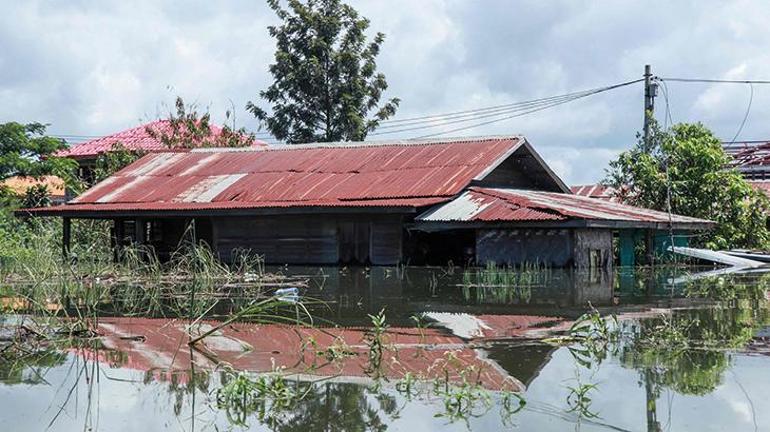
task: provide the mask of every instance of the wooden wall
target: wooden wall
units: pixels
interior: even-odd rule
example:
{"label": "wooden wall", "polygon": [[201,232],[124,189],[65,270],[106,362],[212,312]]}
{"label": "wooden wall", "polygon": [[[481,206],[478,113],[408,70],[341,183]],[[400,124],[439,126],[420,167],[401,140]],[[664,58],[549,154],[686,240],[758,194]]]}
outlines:
{"label": "wooden wall", "polygon": [[591,229],[480,229],[477,233],[476,252],[477,264],[484,266],[488,261],[498,264],[519,265],[525,263],[539,263],[554,267],[574,267],[578,269],[589,269],[594,268],[611,269],[613,261],[612,242],[612,234],[611,230]]}
{"label": "wooden wall", "polygon": [[540,263],[555,267],[564,267],[572,265],[573,251],[571,230],[563,229],[481,229],[477,231],[476,244],[476,262],[482,266],[489,262],[494,262],[500,265],[518,265],[526,263]]}
{"label": "wooden wall", "polygon": [[230,260],[234,249],[248,249],[265,256],[266,263],[275,264],[359,264],[392,265],[399,263],[401,259],[401,247],[403,232],[400,215],[320,215],[291,215],[252,217],[226,217],[213,219],[215,247],[223,260]]}

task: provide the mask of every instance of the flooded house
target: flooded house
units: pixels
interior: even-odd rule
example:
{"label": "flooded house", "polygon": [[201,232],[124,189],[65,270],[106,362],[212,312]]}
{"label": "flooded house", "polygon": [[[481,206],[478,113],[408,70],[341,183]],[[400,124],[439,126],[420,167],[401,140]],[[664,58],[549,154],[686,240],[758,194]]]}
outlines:
{"label": "flooded house", "polygon": [[250,250],[263,255],[267,263],[326,265],[458,265],[494,263],[512,265],[535,263],[556,267],[611,269],[615,260],[614,239],[628,239],[627,233],[644,233],[648,238],[665,237],[666,233],[705,230],[713,225],[709,221],[638,208],[573,194],[522,135],[473,138],[318,144],[229,149],[213,148],[169,150],[150,153],[63,206],[28,210],[20,213],[64,218],[64,245],[69,243],[70,221],[80,217],[112,220],[114,245],[141,244],[153,247],[160,257],[167,257],[189,234],[208,244],[223,261],[231,260],[237,250]]}

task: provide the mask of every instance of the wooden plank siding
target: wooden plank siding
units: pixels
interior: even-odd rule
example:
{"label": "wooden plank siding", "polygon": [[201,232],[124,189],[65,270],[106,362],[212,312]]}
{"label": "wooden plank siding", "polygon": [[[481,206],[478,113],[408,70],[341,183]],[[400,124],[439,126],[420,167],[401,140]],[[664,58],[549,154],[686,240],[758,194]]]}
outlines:
{"label": "wooden plank siding", "polygon": [[400,215],[378,215],[374,216],[356,215],[286,215],[266,217],[226,217],[213,219],[215,237],[214,242],[221,259],[228,261],[232,258],[233,251],[237,249],[247,249],[264,256],[268,264],[357,264],[394,265],[401,261],[401,248],[403,232]]}

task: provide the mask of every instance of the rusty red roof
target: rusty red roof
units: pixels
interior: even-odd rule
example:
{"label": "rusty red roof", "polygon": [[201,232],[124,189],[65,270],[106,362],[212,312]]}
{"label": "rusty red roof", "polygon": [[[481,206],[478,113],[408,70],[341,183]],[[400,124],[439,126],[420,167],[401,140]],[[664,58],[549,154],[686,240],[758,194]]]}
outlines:
{"label": "rusty red roof", "polygon": [[475,179],[486,175],[524,142],[519,136],[455,140],[336,144],[322,144],[295,146],[277,146],[260,149],[195,149],[191,151],[154,153],[146,156],[90,189],[60,209],[49,209],[43,213],[96,211],[163,210],[199,210],[298,207],[358,206],[419,207],[446,201],[457,195]]}
{"label": "rusty red roof", "polygon": [[[57,153],[57,156],[79,159],[85,159],[94,158],[100,154],[108,151],[112,149],[114,145],[119,143],[130,150],[137,150],[149,152],[169,150],[159,139],[152,136],[147,132],[148,128],[158,133],[168,133],[171,129],[169,120],[157,120],[152,122],[132,128],[110,135],[94,139],[68,148]],[[214,136],[218,135],[222,132],[222,128],[216,125],[211,124],[210,128]],[[262,147],[267,145],[264,141],[255,140],[254,146]]]}
{"label": "rusty red roof", "polygon": [[[668,224],[670,215],[667,213],[569,194],[512,189],[472,187],[456,199],[432,209],[417,217],[419,222],[516,222],[539,221],[564,221],[577,219],[598,222],[623,222],[630,225],[639,224]],[[714,224],[710,221],[677,215],[671,215],[671,221],[676,225],[688,225],[689,227],[706,228]]]}
{"label": "rusty red roof", "polygon": [[600,184],[588,184],[586,185],[579,185],[571,186],[570,188],[573,194],[615,202],[619,202],[619,200],[616,196],[614,188]]}

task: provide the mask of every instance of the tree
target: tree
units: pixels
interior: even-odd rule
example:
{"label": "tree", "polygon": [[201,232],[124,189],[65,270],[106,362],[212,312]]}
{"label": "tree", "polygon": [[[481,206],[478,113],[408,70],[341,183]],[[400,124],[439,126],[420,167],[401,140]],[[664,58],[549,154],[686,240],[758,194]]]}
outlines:
{"label": "tree", "polygon": [[66,144],[64,140],[45,135],[46,125],[39,123],[22,124],[15,122],[0,124],[0,180],[19,175],[20,176],[40,177],[46,175],[57,175],[67,180],[73,178],[78,164],[72,159],[56,157],[56,152],[66,148]]}
{"label": "tree", "polygon": [[[226,147],[247,147],[253,145],[255,141],[254,134],[249,133],[243,128],[237,129],[233,126],[224,125],[218,133],[210,126],[210,113],[199,114],[195,105],[186,105],[181,97],[177,96],[175,103],[175,111],[170,112],[167,120],[169,128],[156,128],[150,125],[145,129],[150,136],[159,140],[168,148]],[[225,118],[230,119],[231,114],[228,110]]]}
{"label": "tree", "polygon": [[131,150],[125,147],[122,143],[118,142],[112,146],[110,150],[99,155],[96,160],[94,170],[94,182],[98,182],[103,180],[132,163],[145,154],[145,151],[135,150]]}
{"label": "tree", "polygon": [[278,0],[267,0],[270,6],[282,21],[281,25],[268,27],[270,35],[276,39],[275,63],[268,67],[275,81],[259,95],[271,105],[272,115],[250,101],[246,108],[278,139],[290,143],[364,140],[368,133],[376,129],[381,121],[393,116],[401,100],[393,98],[380,106],[379,102],[387,86],[385,75],[376,71],[376,59],[385,36],[378,32],[370,43],[365,33],[370,24],[369,20],[359,16],[356,10],[338,0],[288,0],[288,10],[281,7]]}
{"label": "tree", "polygon": [[697,240],[706,247],[719,249],[740,247],[751,248],[767,248],[770,237],[766,224],[770,203],[763,193],[755,190],[736,170],[728,168],[729,158],[724,152],[720,140],[709,130],[700,123],[690,124],[682,123],[673,126],[670,131],[662,131],[656,122],[652,122],[650,142],[646,145],[640,140],[634,148],[620,154],[618,158],[610,163],[605,183],[615,188],[617,196],[624,202],[629,204],[667,212],[667,188],[670,183],[670,208],[673,213],[716,221],[716,228]]}

